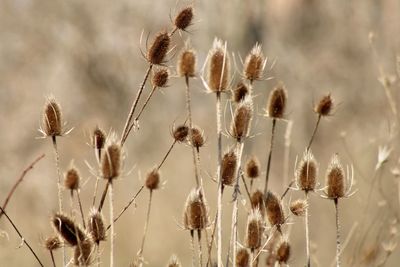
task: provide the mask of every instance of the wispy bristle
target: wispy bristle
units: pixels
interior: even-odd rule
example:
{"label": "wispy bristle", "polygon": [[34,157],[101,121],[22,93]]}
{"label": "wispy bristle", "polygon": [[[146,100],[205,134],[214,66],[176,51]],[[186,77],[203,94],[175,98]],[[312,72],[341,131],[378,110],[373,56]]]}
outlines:
{"label": "wispy bristle", "polygon": [[61,213],[55,213],[51,219],[51,223],[54,228],[59,234],[68,244],[72,246],[76,246],[78,243],[83,241],[87,239],[86,235],[77,223],[76,223],[68,216]]}
{"label": "wispy bristle", "polygon": [[168,33],[164,31],[162,31],[157,34],[147,53],[147,60],[151,63],[157,65],[164,63],[164,60],[167,53],[169,49],[170,41],[171,43],[170,37]]}
{"label": "wispy bristle", "polygon": [[293,201],[290,205],[290,211],[296,216],[304,216],[306,212],[307,207],[307,203],[306,201],[302,199],[300,199]]}
{"label": "wispy bristle", "polygon": [[262,218],[259,210],[257,209],[252,209],[249,215],[248,215],[246,231],[246,246],[252,250],[258,249],[261,245],[261,241],[264,230],[264,228]]}
{"label": "wispy bristle", "polygon": [[234,149],[231,150],[224,154],[221,164],[221,174],[222,184],[226,186],[233,186],[233,185],[235,181],[235,175],[237,164],[237,157],[236,153]]}
{"label": "wispy bristle", "polygon": [[251,196],[251,205],[252,209],[258,209],[263,218],[265,215],[265,206],[264,195],[262,191],[260,190],[256,190]]}
{"label": "wispy bristle", "polygon": [[53,251],[60,248],[61,246],[61,242],[58,236],[53,236],[46,238],[46,240],[44,241],[44,245],[47,250],[52,251]]}
{"label": "wispy bristle", "polygon": [[186,139],[188,135],[189,131],[189,127],[185,125],[181,125],[173,129],[173,138],[178,142],[182,142],[186,141]]}
{"label": "wispy bristle", "polygon": [[121,167],[121,157],[122,159],[121,150],[121,146],[115,142],[111,142],[111,144],[107,146],[104,152],[104,154],[102,158],[102,163],[101,165],[103,178],[108,179],[112,179],[116,178],[120,175]]}
{"label": "wispy bristle", "polygon": [[267,215],[269,221],[272,226],[278,226],[284,224],[285,218],[284,219],[284,214],[282,206],[281,201],[275,194],[269,191],[267,194],[265,202]]}
{"label": "wispy bristle", "polygon": [[186,48],[180,53],[177,68],[178,75],[182,77],[193,77],[195,76],[196,68],[196,55],[195,51],[191,49]]}
{"label": "wispy bristle", "polygon": [[237,267],[250,267],[250,255],[248,250],[244,248],[242,248],[238,250],[236,254],[236,259],[235,259]]}
{"label": "wispy bristle", "polygon": [[91,255],[93,254],[94,248],[92,242],[89,240],[85,240],[81,242],[80,242],[78,246],[75,247],[74,252],[74,264],[77,266],[88,266],[92,263],[92,259]]}
{"label": "wispy bristle", "polygon": [[238,104],[245,99],[246,96],[249,95],[250,91],[249,87],[244,83],[241,80],[232,91],[232,100],[236,103]]}
{"label": "wispy bristle", "polygon": [[287,94],[286,89],[282,86],[284,85],[279,85],[270,92],[267,109],[268,114],[267,115],[272,118],[278,119],[283,117],[285,112],[287,99]]}
{"label": "wispy bristle", "polygon": [[193,8],[191,7],[188,7],[184,8],[179,12],[175,18],[174,23],[177,29],[184,30],[189,26],[190,26],[194,15]]}
{"label": "wispy bristle", "polygon": [[346,185],[345,184],[345,173],[343,168],[337,155],[336,153],[332,158],[327,171],[326,178],[326,193],[328,197],[334,199],[341,198],[345,196]]}
{"label": "wispy bristle", "polygon": [[145,183],[145,186],[150,190],[155,190],[159,188],[160,182],[160,171],[157,169],[159,168],[153,168],[147,175]]}
{"label": "wispy bristle", "polygon": [[62,134],[62,115],[60,106],[54,98],[48,98],[44,108],[43,117],[43,127],[42,129],[46,136],[61,136]]}
{"label": "wispy bristle", "polygon": [[90,212],[88,220],[88,231],[92,238],[95,243],[99,244],[100,241],[102,241],[106,240],[106,229],[104,223],[104,219],[102,215],[98,210],[94,208]]}
{"label": "wispy bristle", "polygon": [[289,243],[287,241],[283,241],[279,246],[276,253],[276,258],[279,263],[287,263],[289,260],[291,251]]}
{"label": "wispy bristle", "polygon": [[321,116],[327,116],[331,114],[333,107],[334,103],[333,99],[330,94],[327,95],[322,97],[316,106],[315,105],[314,111]]}
{"label": "wispy bristle", "polygon": [[251,122],[253,113],[253,105],[252,100],[250,96],[247,96],[244,101],[241,102],[237,107],[235,111],[233,120],[231,126],[231,135],[239,142],[243,140],[243,138],[247,137],[249,132]]}
{"label": "wispy bristle", "polygon": [[184,228],[191,230],[199,230],[203,229],[208,226],[208,209],[207,204],[202,193],[201,189],[194,188],[191,191],[186,201],[184,212]]}
{"label": "wispy bristle", "polygon": [[261,78],[263,69],[264,61],[264,56],[261,50],[261,46],[257,43],[252,49],[250,53],[247,56],[245,60],[244,67],[244,74],[245,78],[251,81],[257,80]]}
{"label": "wispy bristle", "polygon": [[214,41],[213,46],[209,53],[208,79],[208,85],[211,91],[216,92],[221,92],[225,91],[228,87],[229,83],[229,79],[230,65],[229,57],[226,52],[222,41],[216,38]]}
{"label": "wispy bristle", "polygon": [[152,79],[152,84],[154,87],[158,87],[163,88],[161,87],[166,87],[169,79],[169,72],[167,68],[160,68],[154,72]]}
{"label": "wispy bristle", "polygon": [[302,159],[299,164],[296,171],[296,181],[297,185],[301,190],[308,191],[313,191],[315,188],[317,179],[318,171],[318,166],[316,161],[311,151],[312,150],[306,150],[303,155]]}
{"label": "wispy bristle", "polygon": [[73,190],[78,190],[79,188],[80,180],[80,176],[78,171],[75,167],[71,167],[66,173],[65,175],[64,184],[65,188],[72,191]]}
{"label": "wispy bristle", "polygon": [[247,161],[245,169],[246,171],[246,176],[249,178],[254,179],[259,177],[260,175],[260,164],[258,158],[255,156],[253,156]]}

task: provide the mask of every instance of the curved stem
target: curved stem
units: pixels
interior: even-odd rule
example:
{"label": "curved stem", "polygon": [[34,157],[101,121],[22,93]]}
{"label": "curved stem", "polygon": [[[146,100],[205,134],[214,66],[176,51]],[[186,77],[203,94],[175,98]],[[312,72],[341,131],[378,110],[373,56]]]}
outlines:
{"label": "curved stem", "polygon": [[266,195],[268,191],[268,187],[269,175],[270,171],[272,154],[274,138],[276,125],[276,120],[275,117],[272,121],[272,126],[270,143],[270,147],[269,151],[267,164],[266,177],[264,191],[264,195]]}
{"label": "curved stem", "polygon": [[317,131],[321,118],[321,115],[318,115],[318,118],[315,125],[311,138],[309,142],[306,150],[308,151],[310,148],[312,144],[312,143]]}
{"label": "curved stem", "polygon": [[150,194],[149,199],[147,210],[146,219],[144,227],[144,231],[142,239],[141,247],[138,253],[139,262],[141,263],[140,266],[142,266],[143,261],[142,256],[143,258],[143,253],[145,241],[147,233],[148,226],[150,217],[151,204],[152,200],[152,194],[153,190],[150,190]]}

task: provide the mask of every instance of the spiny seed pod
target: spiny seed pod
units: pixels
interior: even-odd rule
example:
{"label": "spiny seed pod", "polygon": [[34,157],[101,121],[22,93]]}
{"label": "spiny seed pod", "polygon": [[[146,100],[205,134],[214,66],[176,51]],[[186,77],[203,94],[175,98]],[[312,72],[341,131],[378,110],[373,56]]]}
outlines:
{"label": "spiny seed pod", "polygon": [[265,202],[267,216],[269,221],[272,226],[278,226],[284,224],[285,219],[284,218],[284,214],[281,202],[279,198],[273,193],[269,191],[267,194]]}
{"label": "spiny seed pod", "polygon": [[106,229],[104,223],[104,219],[102,215],[97,209],[93,208],[90,212],[89,214],[88,223],[88,231],[90,234],[94,242],[98,245],[101,241],[105,241],[106,239]]}
{"label": "spiny seed pod", "polygon": [[236,259],[235,259],[237,267],[250,267],[250,255],[247,249],[243,248],[242,248],[238,250],[236,254]]}
{"label": "spiny seed pod", "polygon": [[[204,145],[205,141],[204,134],[202,130],[199,127],[195,126],[191,129],[191,143],[197,150]],[[190,135],[190,132],[189,133]]]}
{"label": "spiny seed pod", "polygon": [[182,266],[179,260],[176,255],[172,255],[168,263],[167,267],[180,267]]}
{"label": "spiny seed pod", "polygon": [[274,267],[276,262],[276,256],[275,254],[271,252],[272,253],[269,253],[266,259],[266,267]]}
{"label": "spiny seed pod", "polygon": [[160,173],[158,169],[159,168],[154,168],[154,169],[150,171],[147,175],[147,177],[145,182],[145,186],[150,190],[155,190],[159,188],[160,180]]}
{"label": "spiny seed pod", "polygon": [[326,193],[328,197],[334,199],[341,198],[345,196],[345,187],[346,189],[345,180],[345,175],[344,170],[336,153],[332,158],[327,171],[326,176]]}
{"label": "spiny seed pod", "polygon": [[231,135],[239,142],[241,142],[244,138],[248,136],[250,126],[252,118],[253,112],[253,105],[252,100],[250,96],[248,96],[245,100],[240,103],[237,107],[234,114],[234,118],[232,122],[231,129]]}
{"label": "spiny seed pod", "polygon": [[262,234],[263,236],[264,228],[262,218],[259,210],[257,209],[252,209],[249,215],[247,220],[246,235],[246,246],[252,250],[253,251],[256,249],[260,248],[261,244]]}
{"label": "spiny seed pod", "polygon": [[208,210],[206,202],[202,193],[201,189],[195,189],[192,189],[186,201],[184,211],[184,225],[185,229],[194,230],[201,230],[208,226]]}
{"label": "spiny seed pod", "polygon": [[245,167],[246,172],[246,176],[251,179],[254,179],[259,177],[260,175],[260,165],[259,161],[256,156],[252,156],[246,163],[246,169]]}
{"label": "spiny seed pod", "polygon": [[306,212],[307,207],[307,203],[306,201],[302,199],[300,199],[293,201],[290,205],[290,211],[296,216],[304,216]]}
{"label": "spiny seed pod", "polygon": [[322,97],[317,105],[315,106],[314,111],[321,116],[327,116],[331,114],[334,103],[333,99],[330,94],[327,95]]}
{"label": "spiny seed pod", "polygon": [[186,139],[189,133],[189,127],[185,125],[181,125],[173,129],[173,138],[178,142],[184,142]]}
{"label": "spiny seed pod", "polygon": [[89,266],[92,262],[91,256],[93,251],[93,245],[91,241],[89,240],[85,240],[81,242],[80,242],[78,246],[75,247],[74,252],[74,264],[77,266]]}
{"label": "spiny seed pod", "polygon": [[221,174],[222,184],[225,186],[232,186],[235,182],[235,176],[237,164],[237,156],[234,149],[231,150],[224,154],[221,164]]}
{"label": "spiny seed pod", "polygon": [[166,31],[162,31],[157,34],[147,53],[147,60],[152,64],[158,65],[163,63],[166,55],[168,51],[171,40],[169,35]]}
{"label": "spiny seed pod", "polygon": [[74,190],[78,190],[79,189],[80,177],[79,173],[77,169],[73,167],[72,167],[66,172],[65,176],[64,183],[65,188],[72,191]]}
{"label": "spiny seed pod", "polygon": [[264,62],[264,56],[261,50],[261,46],[258,44],[256,44],[248,55],[245,60],[244,69],[244,75],[248,80],[252,81],[260,79],[262,75]]}
{"label": "spiny seed pod", "polygon": [[257,190],[253,193],[252,193],[250,201],[251,201],[251,208],[254,209],[258,209],[263,218],[264,218],[265,214],[265,208],[264,195],[262,191],[258,190]]}
{"label": "spiny seed pod", "polygon": [[193,77],[195,76],[196,66],[196,55],[195,51],[191,49],[185,48],[181,53],[179,57],[177,68],[178,75],[182,77]]}
{"label": "spiny seed pod", "polygon": [[311,151],[312,150],[306,150],[303,155],[302,159],[299,164],[296,171],[296,182],[298,187],[302,190],[306,191],[306,192],[310,191],[314,191],[316,184],[317,177],[318,173],[318,166],[316,161]]}
{"label": "spiny seed pod", "polygon": [[240,81],[232,91],[232,99],[235,103],[239,103],[244,100],[247,95],[249,95],[250,91],[247,85],[241,81]]}
{"label": "spiny seed pod", "polygon": [[158,87],[163,88],[161,87],[166,87],[168,82],[169,76],[169,72],[167,68],[162,68],[154,72],[152,79],[152,83],[154,87]]}
{"label": "spiny seed pod", "polygon": [[279,86],[273,89],[270,94],[269,97],[267,109],[268,113],[267,115],[272,118],[277,119],[282,118],[284,115],[286,106],[287,98],[287,93],[285,88],[281,85],[279,85]]}
{"label": "spiny seed pod", "polygon": [[229,57],[226,52],[222,41],[216,38],[214,41],[213,46],[209,53],[208,79],[208,86],[212,92],[222,92],[226,90],[229,84],[229,80],[230,64]]}
{"label": "spiny seed pod", "polygon": [[54,98],[49,98],[46,103],[44,108],[43,117],[43,130],[42,128],[43,133],[47,136],[51,136],[53,137],[62,135],[62,116],[61,109],[59,105]]}
{"label": "spiny seed pod", "polygon": [[104,132],[97,126],[96,127],[93,132],[92,139],[92,144],[93,148],[98,149],[98,150],[103,149],[105,144],[106,138],[106,136]]}
{"label": "spiny seed pod", "polygon": [[174,23],[175,27],[181,30],[185,30],[188,26],[190,26],[194,15],[193,12],[193,8],[191,7],[186,7],[181,10],[175,18]]}
{"label": "spiny seed pod", "polygon": [[53,236],[46,238],[46,240],[44,241],[44,245],[47,250],[52,251],[53,251],[60,248],[61,246],[61,242],[58,236]]}
{"label": "spiny seed pod", "polygon": [[68,244],[72,246],[76,246],[78,243],[83,241],[87,239],[86,235],[77,223],[76,223],[69,217],[68,216],[61,213],[55,213],[51,219],[51,223],[54,228],[59,234]]}
{"label": "spiny seed pod", "polygon": [[121,167],[121,160],[122,154],[120,145],[116,143],[111,143],[111,144],[107,146],[104,152],[104,154],[102,158],[102,172],[103,178],[108,179],[113,179],[119,176],[120,175]]}
{"label": "spiny seed pod", "polygon": [[283,241],[279,246],[276,253],[276,258],[279,263],[287,263],[290,257],[290,255],[291,251],[289,243],[287,241]]}

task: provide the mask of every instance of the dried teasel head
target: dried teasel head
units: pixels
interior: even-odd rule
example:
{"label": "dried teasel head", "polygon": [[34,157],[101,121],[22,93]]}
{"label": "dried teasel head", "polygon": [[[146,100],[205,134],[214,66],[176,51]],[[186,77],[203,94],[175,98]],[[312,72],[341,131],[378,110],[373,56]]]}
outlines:
{"label": "dried teasel head", "polygon": [[315,190],[318,173],[318,165],[311,151],[312,150],[306,150],[303,155],[302,159],[297,167],[295,175],[298,188],[306,192]]}
{"label": "dried teasel head", "polygon": [[258,209],[263,218],[264,218],[265,214],[265,206],[264,195],[262,191],[261,190],[257,190],[252,193],[250,201],[251,203],[251,208],[254,209]]}
{"label": "dried teasel head", "polygon": [[290,203],[290,211],[296,216],[304,216],[306,212],[307,206],[307,201],[306,201],[302,199],[298,199]]}
{"label": "dried teasel head", "polygon": [[318,103],[314,108],[314,110],[318,115],[323,116],[327,116],[331,115],[334,104],[334,101],[330,94],[326,94],[328,95],[323,96]]}
{"label": "dried teasel head", "polygon": [[56,231],[69,245],[74,246],[83,241],[88,239],[85,233],[81,228],[73,219],[66,215],[61,213],[57,213],[53,215],[51,219],[51,223],[53,227]]}
{"label": "dried teasel head", "polygon": [[231,150],[225,153],[222,159],[221,166],[221,180],[223,185],[226,186],[232,186],[235,182],[235,175],[237,164],[237,155],[234,149],[231,149]]}
{"label": "dried teasel head", "polygon": [[249,215],[248,216],[246,230],[246,246],[249,248],[253,251],[256,249],[260,248],[261,244],[262,236],[263,236],[264,228],[262,217],[260,211],[257,209],[252,209]]}
{"label": "dried teasel head", "polygon": [[287,92],[283,85],[278,85],[278,86],[274,88],[271,92],[269,96],[267,108],[267,116],[275,119],[279,119],[283,117],[285,112],[287,99]]}
{"label": "dried teasel head", "polygon": [[92,137],[92,144],[93,148],[98,149],[98,150],[103,149],[106,142],[106,135],[103,130],[96,126],[96,127],[93,132]]}
{"label": "dried teasel head", "polygon": [[248,135],[252,118],[253,114],[253,104],[252,100],[250,96],[247,96],[244,101],[241,102],[237,107],[235,111],[233,120],[231,126],[231,135],[239,142],[243,141],[243,138],[246,138]]}
{"label": "dried teasel head", "polygon": [[232,100],[236,103],[238,104],[245,99],[246,96],[249,95],[250,91],[249,87],[244,83],[245,82],[240,81],[232,91]]}
{"label": "dried teasel head", "polygon": [[284,214],[282,206],[281,201],[275,194],[269,191],[268,192],[265,199],[265,201],[266,211],[268,220],[272,226],[278,226],[283,225],[285,221]]}
{"label": "dried teasel head", "polygon": [[74,190],[78,190],[80,185],[80,176],[79,172],[76,168],[72,166],[65,174],[64,183],[65,188],[72,191]]}
{"label": "dried teasel head", "polygon": [[180,53],[177,66],[177,72],[179,76],[184,77],[195,77],[196,73],[196,53],[193,49],[187,48],[186,48]]}
{"label": "dried teasel head", "polygon": [[147,53],[147,59],[151,64],[158,65],[164,63],[164,60],[167,53],[168,53],[169,47],[171,40],[169,34],[165,31],[160,31],[155,37]]}
{"label": "dried teasel head", "polygon": [[228,88],[230,76],[229,77],[230,69],[230,62],[229,57],[226,50],[226,45],[224,46],[221,40],[215,38],[212,49],[209,51],[208,76],[208,86],[211,91],[217,93],[224,92]]}
{"label": "dried teasel head", "polygon": [[160,172],[158,168],[156,167],[157,168],[153,168],[147,175],[145,183],[146,189],[147,187],[150,191],[158,189],[160,185]]}
{"label": "dried teasel head", "polygon": [[62,114],[60,106],[56,100],[54,98],[50,97],[51,98],[48,98],[44,107],[42,123],[42,126],[40,130],[45,136],[49,136],[53,137],[60,136],[63,134],[63,127]]}
{"label": "dried teasel head", "polygon": [[121,146],[117,143],[113,141],[112,142],[106,146],[106,147],[103,153],[101,165],[102,177],[109,180],[117,178],[120,175],[122,166],[122,153]]}
{"label": "dried teasel head", "polygon": [[236,254],[236,259],[235,259],[237,267],[250,267],[250,254],[248,250],[244,248],[242,248],[238,250]]}
{"label": "dried teasel head", "polygon": [[167,267],[180,267],[182,266],[179,260],[176,255],[172,255],[167,265]]}
{"label": "dried teasel head", "polygon": [[334,154],[331,160],[326,173],[326,189],[325,193],[328,198],[335,199],[346,197],[351,186],[351,184],[347,186],[347,181],[345,173],[337,154]]}
{"label": "dried teasel head", "polygon": [[264,56],[261,50],[261,46],[257,43],[252,49],[245,59],[244,68],[244,77],[252,82],[252,81],[257,80],[259,80],[262,76],[263,69],[264,67],[264,63],[265,61]]}
{"label": "dried teasel head", "polygon": [[208,208],[201,189],[195,188],[191,190],[191,191],[186,201],[184,211],[184,225],[185,229],[194,230],[201,230],[208,226]]}
{"label": "dried teasel head", "polygon": [[166,87],[169,79],[169,70],[166,68],[160,68],[154,72],[152,79],[152,83],[153,87],[160,87],[158,88]]}
{"label": "dried teasel head", "polygon": [[58,236],[53,236],[46,238],[44,241],[44,246],[47,250],[52,251],[59,249],[61,246],[61,242]]}
{"label": "dried teasel head", "polygon": [[100,244],[100,241],[105,241],[106,239],[106,228],[104,223],[104,219],[102,215],[97,209],[93,208],[90,212],[89,214],[88,223],[88,231],[91,237],[96,244]]}
{"label": "dried teasel head", "polygon": [[194,15],[193,8],[189,6],[180,10],[180,11],[176,16],[174,20],[174,24],[177,29],[184,30],[189,26],[191,25],[192,21]]}
{"label": "dried teasel head", "polygon": [[180,142],[185,142],[188,136],[189,132],[189,127],[185,125],[181,125],[173,129],[172,133],[173,137],[175,140],[176,141],[182,143]]}
{"label": "dried teasel head", "polygon": [[246,176],[251,179],[254,179],[259,177],[260,175],[260,163],[257,157],[255,156],[251,156],[253,157],[249,158],[247,162],[246,161],[245,170]]}
{"label": "dried teasel head", "polygon": [[87,266],[91,265],[92,261],[92,256],[91,258],[94,249],[93,244],[90,240],[85,240],[81,242],[80,241],[79,245],[74,248],[74,264],[77,266]]}
{"label": "dried teasel head", "polygon": [[203,130],[196,126],[192,126],[191,132],[188,133],[192,135],[190,139],[192,146],[194,146],[197,150],[205,144],[205,139]]}
{"label": "dried teasel head", "polygon": [[287,241],[283,241],[278,247],[277,251],[276,252],[276,260],[280,263],[288,263],[290,256],[291,252],[291,248],[289,243]]}
{"label": "dried teasel head", "polygon": [[276,255],[274,253],[270,252],[266,258],[266,267],[274,267],[276,262]]}

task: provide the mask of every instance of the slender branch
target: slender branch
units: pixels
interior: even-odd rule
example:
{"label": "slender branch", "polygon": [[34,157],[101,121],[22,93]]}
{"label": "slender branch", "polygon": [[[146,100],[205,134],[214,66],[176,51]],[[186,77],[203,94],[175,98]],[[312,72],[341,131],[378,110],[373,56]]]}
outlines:
{"label": "slender branch", "polygon": [[191,242],[192,259],[192,267],[196,266],[195,265],[195,252],[194,237],[194,230],[190,230]]}
{"label": "slender branch", "polygon": [[147,210],[146,219],[144,227],[143,237],[142,238],[141,247],[138,253],[138,257],[141,264],[139,265],[142,266],[143,258],[143,253],[145,241],[147,233],[148,226],[150,217],[151,206],[152,200],[152,196],[153,190],[150,190],[149,200]]}
{"label": "slender branch", "polygon": [[306,247],[306,257],[307,261],[306,266],[309,267],[311,266],[310,255],[310,245],[309,226],[309,196],[308,191],[305,191],[306,204],[305,211],[305,221]]}
{"label": "slender branch", "polygon": [[221,114],[222,116],[221,109],[221,96],[219,90],[216,94],[216,105],[217,127],[217,142],[218,162],[217,169],[218,191],[218,201],[217,206],[218,204],[217,219],[217,267],[222,267],[222,203],[223,187],[221,177],[221,173],[222,151],[222,131]]}
{"label": "slender branch", "polygon": [[160,169],[169,155],[177,141],[174,138],[174,140],[167,152],[163,158],[160,164],[158,165],[157,169]]}
{"label": "slender branch", "polygon": [[107,181],[107,183],[106,183],[104,191],[103,191],[102,195],[98,209],[98,212],[101,212],[102,209],[104,204],[108,189],[109,185],[109,182],[111,181]]}
{"label": "slender branch", "polygon": [[[111,224],[111,232],[110,243],[111,241],[110,250],[110,267],[113,267],[114,265],[114,250],[115,246],[114,241],[115,243],[115,238],[114,223],[112,219]],[[113,196],[113,186],[112,181],[110,178],[108,183],[110,188],[109,199],[110,218],[113,218],[114,216],[113,201],[114,203]]]}
{"label": "slender branch", "polygon": [[84,219],[84,214],[81,201],[80,197],[80,193],[78,189],[77,191],[77,197],[80,210],[82,221],[82,222],[84,229],[86,229],[85,218]]}
{"label": "slender branch", "polygon": [[241,176],[245,189],[246,192],[250,202],[251,202],[251,195],[246,182],[243,174],[239,175]]}
{"label": "slender branch", "polygon": [[54,251],[50,250],[51,259],[52,261],[53,267],[56,267],[55,259],[54,258],[53,252]]}
{"label": "slender branch", "polygon": [[306,150],[308,151],[311,147],[313,141],[317,131],[321,118],[321,115],[319,114],[314,128],[311,138],[309,142]]}
{"label": "slender branch", "polygon": [[340,247],[340,230],[339,215],[338,204],[338,200],[336,197],[334,200],[336,215],[335,214],[336,220],[336,266],[339,267],[340,267],[341,262],[340,261],[341,248]]}
{"label": "slender branch", "polygon": [[200,267],[203,266],[202,261],[203,263],[202,258],[202,251],[201,236],[201,229],[198,229],[197,232],[198,237],[199,253],[199,265]]}
{"label": "slender branch", "polygon": [[281,200],[283,200],[283,199],[287,194],[289,191],[291,187],[295,182],[295,180],[292,180],[289,184],[284,192],[281,196]]}
{"label": "slender branch", "polygon": [[158,87],[154,86],[153,87],[141,109],[139,112],[140,113],[136,116],[135,121],[138,121],[140,117],[148,103],[150,99],[154,93],[157,88]]}
{"label": "slender branch", "polygon": [[269,177],[271,162],[273,146],[275,130],[276,126],[276,120],[274,117],[272,121],[272,126],[270,143],[270,147],[268,157],[266,174],[266,178],[264,190],[264,195],[266,195],[268,191],[268,185]]}

